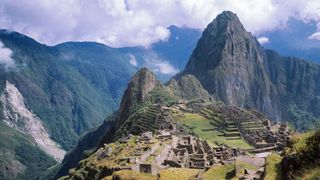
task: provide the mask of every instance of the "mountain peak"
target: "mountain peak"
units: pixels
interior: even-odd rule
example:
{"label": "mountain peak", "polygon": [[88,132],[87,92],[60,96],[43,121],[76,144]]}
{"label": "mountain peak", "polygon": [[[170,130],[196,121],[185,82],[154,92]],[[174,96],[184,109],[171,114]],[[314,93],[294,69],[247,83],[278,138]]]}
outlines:
{"label": "mountain peak", "polygon": [[[184,73],[193,74],[198,78],[203,75],[205,69],[215,69],[218,64],[225,63],[235,63],[236,60],[239,64],[240,59],[246,61],[250,59],[246,55],[253,54],[252,50],[256,51],[260,51],[260,47],[258,43],[255,39],[251,34],[247,32],[237,16],[237,15],[229,11],[225,11],[220,14],[207,26],[198,42],[197,46],[193,52],[188,63],[185,68]],[[198,71],[196,74],[192,72]],[[199,70],[201,69],[201,73]]]}
{"label": "mountain peak", "polygon": [[229,11],[225,11],[217,16],[207,27],[203,33],[185,68],[183,74],[192,74],[200,81],[202,85],[207,91],[227,104],[243,107],[247,106],[254,107],[271,116],[277,118],[281,112],[277,112],[277,100],[272,99],[277,96],[266,76],[266,72],[263,67],[265,58],[265,51],[251,34],[247,32],[236,15]]}
{"label": "mountain peak", "polygon": [[154,74],[154,73],[147,69],[147,68],[144,67],[134,74],[129,83],[127,88],[124,93],[120,106],[117,118],[116,126],[118,127],[127,119],[132,107],[136,104],[138,103],[142,103],[149,92],[153,90],[158,83]]}
{"label": "mountain peak", "polygon": [[230,11],[224,11],[215,18],[207,27],[203,33],[212,35],[217,38],[228,38],[238,36],[238,37],[243,36],[247,36],[247,32],[240,21],[236,14]]}
{"label": "mountain peak", "polygon": [[231,20],[236,20],[240,21],[239,20],[236,14],[231,11],[223,11],[222,13],[218,15],[216,19],[220,19]]}

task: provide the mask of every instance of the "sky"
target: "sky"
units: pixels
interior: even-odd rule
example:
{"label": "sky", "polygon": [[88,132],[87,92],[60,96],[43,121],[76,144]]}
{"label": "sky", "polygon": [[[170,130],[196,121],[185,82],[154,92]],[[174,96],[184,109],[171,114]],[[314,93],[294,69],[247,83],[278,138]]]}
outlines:
{"label": "sky", "polygon": [[143,46],[147,48],[153,43],[161,41],[166,41],[170,35],[170,31],[166,28],[171,25],[199,29],[203,29],[220,13],[224,10],[230,10],[236,13],[247,30],[253,33],[263,45],[270,42],[269,37],[264,36],[266,33],[288,28],[288,23],[292,20],[300,21],[306,24],[313,24],[316,28],[309,34],[307,38],[314,41],[320,41],[320,0],[0,0],[0,28],[13,30],[30,36],[40,42],[49,45],[53,45],[67,41],[96,41],[114,47],[137,46]]}

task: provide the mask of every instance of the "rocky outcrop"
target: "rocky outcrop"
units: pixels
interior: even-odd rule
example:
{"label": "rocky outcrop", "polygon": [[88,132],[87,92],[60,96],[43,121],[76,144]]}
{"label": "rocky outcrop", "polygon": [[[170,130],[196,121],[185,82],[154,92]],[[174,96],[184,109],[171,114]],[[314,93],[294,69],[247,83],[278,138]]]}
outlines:
{"label": "rocky outcrop", "polygon": [[154,74],[146,68],[142,68],[133,76],[129,83],[127,88],[124,93],[120,106],[117,117],[116,123],[116,127],[120,127],[123,123],[129,116],[130,112],[134,106],[138,104],[143,102],[149,92],[153,90],[159,82],[156,79]]}
{"label": "rocky outcrop", "polygon": [[[217,16],[217,18],[207,26],[198,42],[197,46],[194,50],[182,74],[191,74],[195,76],[209,93],[218,99],[228,104],[243,107],[248,107],[256,109],[266,114],[276,120],[285,119],[293,119],[294,124],[301,129],[307,129],[306,125],[314,124],[316,117],[320,117],[318,113],[315,112],[315,108],[310,106],[311,102],[319,103],[318,97],[320,78],[320,66],[295,58],[282,57],[273,51],[265,50],[251,33],[247,32],[235,14],[231,12],[227,11]],[[296,112],[301,110],[304,112]]]}
{"label": "rocky outcrop", "polygon": [[172,79],[169,81],[167,86],[170,92],[171,92],[176,96],[186,100],[195,100],[200,99],[204,101],[205,102],[209,102],[213,101],[214,98],[204,89],[199,81],[192,75],[191,75],[188,74],[183,76],[179,79],[178,80]]}

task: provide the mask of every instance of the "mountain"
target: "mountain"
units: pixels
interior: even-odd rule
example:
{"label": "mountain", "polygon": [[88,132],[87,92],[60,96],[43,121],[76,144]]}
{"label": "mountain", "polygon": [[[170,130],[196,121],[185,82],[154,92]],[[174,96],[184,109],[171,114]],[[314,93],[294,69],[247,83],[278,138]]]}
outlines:
{"label": "mountain", "polygon": [[149,92],[153,90],[158,83],[156,79],[154,74],[147,69],[143,68],[137,72],[132,78],[128,85],[126,91],[125,91],[121,102],[116,121],[116,127],[120,127],[129,116],[132,112],[132,108],[138,104],[143,102],[145,100],[146,96]]}
{"label": "mountain", "polygon": [[256,109],[266,114],[276,120],[286,120],[290,122],[299,130],[305,130],[319,126],[319,114],[317,113],[319,101],[319,88],[320,66],[316,64],[292,57],[283,57],[274,51],[270,50],[265,50],[251,34],[247,32],[235,14],[229,11],[225,11],[209,24],[202,34],[183,72],[177,79],[182,76],[189,74],[194,75],[208,92],[218,99],[228,104],[243,107]]}
{"label": "mountain", "polygon": [[[39,166],[46,163],[41,161],[47,161],[43,152],[60,162],[64,155],[66,150],[69,150],[75,146],[78,138],[89,130],[101,124],[106,116],[110,114],[117,109],[124,89],[130,77],[137,70],[129,62],[128,56],[115,49],[98,43],[84,42],[71,42],[60,44],[56,46],[48,46],[41,44],[26,36],[18,33],[5,30],[0,30],[0,40],[6,50],[12,52],[11,58],[15,61],[15,67],[8,69],[1,65],[0,77],[1,107],[1,121],[10,129],[31,137],[27,140],[32,140],[28,151],[42,157],[34,162],[39,164],[28,165],[25,161],[20,161],[21,151],[17,152],[4,147],[0,147],[1,154],[9,153],[13,155],[8,157],[12,162],[19,161],[25,168],[21,169],[17,174],[29,174],[33,171],[31,166]],[[8,137],[3,133],[1,139],[11,138],[15,141],[18,147],[22,146],[25,141],[18,140],[19,136],[14,136]],[[40,173],[34,174],[37,179]],[[39,149],[43,151],[41,155],[38,151]]]}
{"label": "mountain", "polygon": [[51,177],[54,175],[50,173],[50,169],[53,169],[57,162],[50,156],[41,150],[34,142],[33,138],[30,136],[11,128],[1,121],[0,124],[0,151],[1,149],[0,158],[0,179],[35,179],[46,176]]}
{"label": "mountain", "polygon": [[113,136],[115,129],[115,114],[111,114],[113,115],[108,116],[102,124],[96,128],[91,130],[79,138],[77,145],[70,151],[66,154],[61,164],[62,165],[57,168],[57,172],[53,177],[55,176],[57,178],[68,173],[68,170],[76,166],[80,160],[86,158],[100,146],[105,143],[110,141],[112,136]]}
{"label": "mountain", "polygon": [[[6,125],[14,131],[29,135],[37,146],[33,146],[36,153],[38,147],[57,161],[61,161],[66,151],[78,146],[74,149],[85,149],[95,147],[96,143],[90,143],[86,146],[76,141],[81,137],[81,143],[85,138],[81,136],[93,128],[104,122],[104,129],[112,128],[111,124],[103,121],[107,116],[117,109],[121,101],[122,94],[131,76],[138,68],[150,65],[145,63],[146,59],[157,57],[156,62],[160,65],[164,63],[170,67],[172,63],[174,67],[172,73],[176,73],[178,64],[180,69],[185,65],[179,62],[185,62],[195,44],[200,31],[173,26],[169,28],[172,35],[168,41],[154,44],[151,50],[139,47],[129,48],[113,48],[94,42],[67,42],[52,46],[46,46],[22,34],[7,30],[0,30],[0,42],[6,52],[12,52],[12,58],[15,63],[14,68],[7,70],[5,66],[1,65],[0,77],[1,107],[1,116]],[[76,161],[84,156],[77,151],[69,153],[66,158]],[[156,71],[158,76],[168,79],[171,75]],[[132,64],[132,58],[136,58],[138,65]],[[72,157],[74,153],[79,154],[78,158]],[[0,151],[6,153],[8,149],[0,149]],[[10,156],[12,161],[15,161],[14,156]],[[6,138],[4,133],[1,138]],[[15,153],[11,148],[10,153]],[[188,48],[191,51],[183,51]],[[99,137],[104,134],[100,132]],[[64,167],[69,165],[63,163]],[[192,36],[188,40],[187,36]]]}
{"label": "mountain", "polygon": [[[108,135],[108,141],[103,140],[91,151],[75,166],[66,174],[61,179],[163,179],[210,179],[214,177],[221,179],[230,179],[234,178],[247,179],[260,179],[264,176],[271,179],[275,179],[281,177],[281,166],[289,167],[286,152],[291,145],[291,137],[296,135],[285,122],[289,120],[299,131],[317,127],[318,120],[317,107],[318,101],[319,65],[292,57],[282,57],[276,51],[264,49],[254,37],[246,31],[235,14],[226,11],[219,15],[204,31],[184,70],[164,85],[156,79],[154,74],[145,68],[137,72],[130,81],[122,99],[121,104],[116,116],[114,133]],[[315,137],[312,142],[305,157],[316,157],[314,153],[315,147],[313,142],[319,140]],[[297,161],[301,154],[297,153]],[[261,111],[269,116],[263,115]],[[275,152],[284,152],[280,154]]]}
{"label": "mountain", "polygon": [[[253,172],[252,176],[259,177],[267,171],[260,167],[266,165],[265,159],[261,157],[253,157],[245,152],[255,153],[278,150],[282,150],[286,145],[288,136],[293,132],[288,130],[285,124],[274,123],[266,116],[252,109],[248,110],[233,106],[229,106],[211,99],[204,100],[211,96],[192,75],[184,75],[181,82],[172,80],[167,86],[156,80],[154,74],[144,67],[132,77],[122,98],[122,102],[115,118],[115,128],[112,134],[105,135],[98,133],[105,129],[105,133],[110,131],[102,125],[96,130],[86,135],[79,143],[85,146],[93,140],[92,135],[98,135],[95,148],[74,150],[70,155],[74,152],[79,151],[73,155],[77,158],[79,152],[86,155],[76,166],[73,162],[71,166],[63,166],[70,168],[67,174],[67,169],[61,169],[58,177],[64,175],[61,179],[173,179],[210,179],[215,176],[222,180],[227,177],[234,178],[251,177],[244,172],[248,171]],[[217,176],[212,174],[217,166],[228,169]],[[64,163],[69,163],[66,158]],[[194,96],[189,96],[191,92]],[[255,161],[260,163],[251,163]]]}
{"label": "mountain", "polygon": [[182,98],[180,99],[191,100],[197,100],[201,99],[202,101],[207,102],[214,101],[214,98],[204,89],[199,81],[192,75],[184,75],[186,76],[182,76],[179,80],[171,79],[167,84],[168,89],[170,93],[171,93],[175,96]]}
{"label": "mountain", "polygon": [[[64,159],[57,175],[59,177],[67,174],[68,170],[76,166],[79,161],[85,157],[86,151],[89,154],[93,152],[100,146],[104,143],[112,141],[115,137],[115,134],[121,127],[129,117],[132,114],[136,111],[136,107],[140,104],[143,103],[148,93],[161,83],[156,79],[154,74],[146,68],[142,68],[132,76],[124,93],[118,111],[111,116],[101,125],[95,129],[84,135],[78,142],[77,146],[73,150],[68,153]],[[117,132],[119,135],[125,132]]]}

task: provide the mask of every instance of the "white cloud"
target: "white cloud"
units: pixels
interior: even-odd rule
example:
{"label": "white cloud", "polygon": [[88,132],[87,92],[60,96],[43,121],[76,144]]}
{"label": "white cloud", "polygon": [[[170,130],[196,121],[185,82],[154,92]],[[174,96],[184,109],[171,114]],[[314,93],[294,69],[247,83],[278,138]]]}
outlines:
{"label": "white cloud", "polygon": [[131,54],[129,54],[129,63],[134,66],[137,67],[138,63],[135,56]]}
{"label": "white cloud", "polygon": [[309,36],[309,39],[316,40],[320,40],[320,32],[317,32]]}
{"label": "white cloud", "polygon": [[252,32],[258,36],[264,32],[286,27],[287,23],[291,18],[318,24],[318,30],[320,30],[320,0],[215,0],[109,0],[93,0],[89,1],[71,0],[66,1],[54,0],[35,0],[31,1],[19,0],[2,0],[0,4],[0,27],[15,30],[26,34],[42,42],[49,44],[59,43],[65,41],[97,41],[115,47],[140,45],[147,47],[160,40],[166,40],[169,35],[169,31],[165,28],[171,25],[183,26],[202,29],[218,14],[225,10],[230,10],[237,13],[247,30]]}
{"label": "white cloud", "polygon": [[12,51],[11,49],[5,47],[3,43],[0,40],[0,64],[3,65],[4,65],[5,69],[8,70],[15,67],[15,63],[12,57],[13,52]]}
{"label": "white cloud", "polygon": [[164,74],[167,75],[173,75],[179,72],[179,70],[173,66],[167,61],[159,57],[157,54],[153,53],[149,53],[144,56],[144,66],[151,69],[153,72],[158,73]]}
{"label": "white cloud", "polygon": [[266,44],[270,42],[269,38],[265,37],[261,36],[263,37],[260,37],[257,39],[258,41],[261,45]]}

